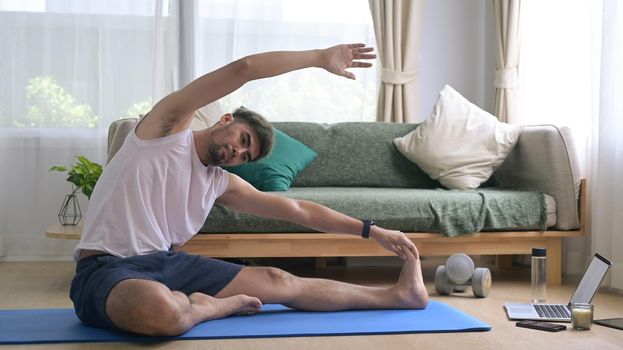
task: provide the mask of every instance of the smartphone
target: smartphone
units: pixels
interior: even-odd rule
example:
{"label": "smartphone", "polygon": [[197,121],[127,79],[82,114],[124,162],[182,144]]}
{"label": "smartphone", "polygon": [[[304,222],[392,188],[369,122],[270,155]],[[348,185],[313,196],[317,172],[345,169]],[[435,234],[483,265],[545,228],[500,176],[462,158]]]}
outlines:
{"label": "smartphone", "polygon": [[597,324],[622,330],[623,330],[623,318],[610,318],[612,319],[608,319],[594,320],[594,323]]}
{"label": "smartphone", "polygon": [[516,326],[519,327],[529,328],[534,329],[547,331],[552,332],[556,332],[566,330],[566,326],[564,325],[552,323],[537,321],[526,320],[522,321],[516,322]]}

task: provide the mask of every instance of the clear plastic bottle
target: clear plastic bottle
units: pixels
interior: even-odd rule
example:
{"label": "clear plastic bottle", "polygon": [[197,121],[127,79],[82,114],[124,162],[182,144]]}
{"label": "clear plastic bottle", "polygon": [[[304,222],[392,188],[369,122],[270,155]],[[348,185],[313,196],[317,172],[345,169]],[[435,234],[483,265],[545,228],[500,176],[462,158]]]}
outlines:
{"label": "clear plastic bottle", "polygon": [[531,267],[531,276],[532,298],[532,302],[546,302],[546,288],[547,276],[546,272],[547,268],[547,257],[545,248],[532,248]]}

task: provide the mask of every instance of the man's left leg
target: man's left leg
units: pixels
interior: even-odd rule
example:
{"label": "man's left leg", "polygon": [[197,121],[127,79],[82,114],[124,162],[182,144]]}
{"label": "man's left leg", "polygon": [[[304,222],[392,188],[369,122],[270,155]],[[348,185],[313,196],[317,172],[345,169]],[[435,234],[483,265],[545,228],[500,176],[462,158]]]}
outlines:
{"label": "man's left leg", "polygon": [[425,308],[428,303],[428,295],[423,282],[419,257],[407,251],[407,257],[404,263],[398,282],[389,288],[363,286],[323,279],[297,277],[277,268],[263,267],[246,267],[223,289],[215,297],[226,297],[241,294],[257,297],[265,304],[270,303],[279,303],[297,309],[315,311],[332,311],[354,309],[382,309],[386,308],[405,309]]}

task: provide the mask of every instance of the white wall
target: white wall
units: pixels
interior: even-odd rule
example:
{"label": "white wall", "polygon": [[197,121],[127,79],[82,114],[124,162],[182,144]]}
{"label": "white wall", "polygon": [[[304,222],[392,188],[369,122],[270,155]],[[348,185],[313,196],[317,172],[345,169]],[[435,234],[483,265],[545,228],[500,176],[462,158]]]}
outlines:
{"label": "white wall", "polygon": [[421,120],[425,119],[430,113],[444,84],[449,84],[469,100],[489,112],[493,112],[494,90],[493,84],[495,65],[495,41],[491,2],[486,0],[430,0],[425,3],[422,32],[421,57],[421,109],[420,116]]}

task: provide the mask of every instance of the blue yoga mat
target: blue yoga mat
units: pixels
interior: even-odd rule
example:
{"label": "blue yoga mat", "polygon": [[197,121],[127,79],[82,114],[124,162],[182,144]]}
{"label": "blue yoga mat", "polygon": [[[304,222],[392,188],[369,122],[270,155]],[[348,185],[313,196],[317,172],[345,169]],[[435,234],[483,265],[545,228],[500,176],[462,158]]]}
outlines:
{"label": "blue yoga mat", "polygon": [[425,310],[373,310],[326,312],[306,312],[289,309],[281,305],[264,305],[261,313],[249,316],[232,316],[222,319],[208,321],[198,325],[183,335],[176,337],[150,337],[121,332],[116,332],[90,327],[81,323],[75,315],[73,309],[0,310],[0,344],[104,342],[148,341],[152,342],[174,340],[276,337],[353,335],[482,331],[489,331],[491,327],[477,319],[442,302],[431,301]]}

